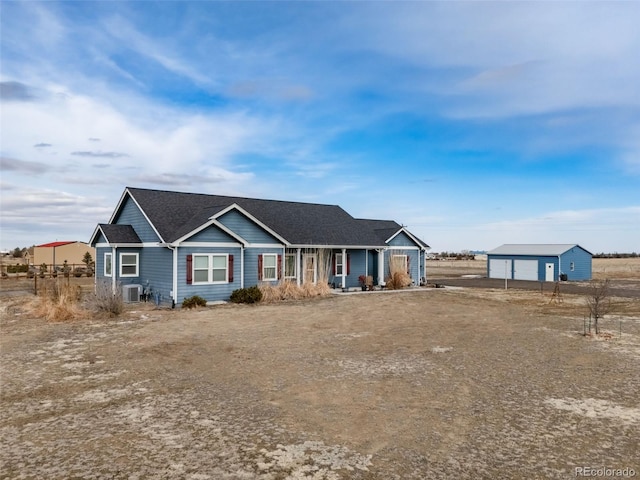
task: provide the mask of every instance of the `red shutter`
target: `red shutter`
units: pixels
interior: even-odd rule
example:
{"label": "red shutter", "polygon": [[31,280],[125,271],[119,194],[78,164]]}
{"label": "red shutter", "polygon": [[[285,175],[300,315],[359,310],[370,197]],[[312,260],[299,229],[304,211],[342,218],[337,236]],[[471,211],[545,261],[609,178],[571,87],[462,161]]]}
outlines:
{"label": "red shutter", "polygon": [[261,254],[259,255],[258,256],[258,280],[261,281],[263,276],[263,255]]}
{"label": "red shutter", "polygon": [[282,255],[278,255],[277,260],[277,278],[280,279],[282,278]]}
{"label": "red shutter", "polygon": [[186,283],[188,284],[192,284],[193,266],[193,258],[191,254],[190,254],[186,256]]}
{"label": "red shutter", "polygon": [[228,259],[228,282],[231,283],[234,281],[234,256],[229,254]]}
{"label": "red shutter", "polygon": [[346,268],[347,268],[346,274],[349,275],[350,273],[350,254],[348,254],[346,255],[347,259],[347,264]]}

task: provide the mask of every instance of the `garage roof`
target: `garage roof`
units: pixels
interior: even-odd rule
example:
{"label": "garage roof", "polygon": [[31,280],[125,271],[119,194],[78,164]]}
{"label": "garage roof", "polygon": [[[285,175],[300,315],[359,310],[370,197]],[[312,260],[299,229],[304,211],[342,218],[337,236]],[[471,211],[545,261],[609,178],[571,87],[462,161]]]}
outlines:
{"label": "garage roof", "polygon": [[573,248],[576,247],[586,251],[585,249],[577,244],[505,244],[497,248],[488,252],[488,255],[519,255],[542,256],[556,256],[561,255]]}

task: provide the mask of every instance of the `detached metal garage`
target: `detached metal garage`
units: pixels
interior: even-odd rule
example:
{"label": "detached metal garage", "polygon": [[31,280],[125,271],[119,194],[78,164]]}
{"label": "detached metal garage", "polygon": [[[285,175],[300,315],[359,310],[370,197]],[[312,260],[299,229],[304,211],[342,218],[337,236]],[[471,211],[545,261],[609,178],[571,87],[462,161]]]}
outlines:
{"label": "detached metal garage", "polygon": [[592,254],[577,244],[505,244],[487,253],[487,270],[489,278],[512,279],[544,281],[555,281],[560,280],[579,281],[590,280],[592,276]]}

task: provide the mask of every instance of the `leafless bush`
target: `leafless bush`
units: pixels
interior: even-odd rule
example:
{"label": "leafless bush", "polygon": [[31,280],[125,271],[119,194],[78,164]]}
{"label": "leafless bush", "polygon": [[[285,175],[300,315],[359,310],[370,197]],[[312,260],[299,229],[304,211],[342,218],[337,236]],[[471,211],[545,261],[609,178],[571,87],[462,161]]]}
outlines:
{"label": "leafless bush", "polygon": [[96,283],[96,291],[92,298],[89,299],[88,305],[91,310],[102,313],[107,313],[109,316],[114,317],[120,315],[124,310],[124,304],[120,284],[117,285],[114,293],[111,282],[107,280],[103,280]]}
{"label": "leafless bush", "polygon": [[596,335],[599,334],[599,330],[598,321],[613,310],[613,304],[611,300],[609,288],[610,283],[608,279],[601,281],[591,281],[588,292],[585,299],[589,312],[590,317],[593,321]]}

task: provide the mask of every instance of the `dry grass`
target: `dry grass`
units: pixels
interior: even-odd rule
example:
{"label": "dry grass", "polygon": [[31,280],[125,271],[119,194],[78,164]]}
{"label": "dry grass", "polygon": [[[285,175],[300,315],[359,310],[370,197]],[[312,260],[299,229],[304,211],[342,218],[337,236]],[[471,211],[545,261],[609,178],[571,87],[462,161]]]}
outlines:
{"label": "dry grass", "polygon": [[401,289],[410,286],[412,282],[411,278],[407,271],[406,257],[402,255],[391,255],[389,259],[389,275],[386,279],[386,287],[390,289]]}
{"label": "dry grass", "polygon": [[33,314],[49,321],[67,321],[81,318],[86,311],[80,306],[81,294],[80,286],[67,284],[63,281],[55,280],[48,280],[42,284],[39,290],[38,295],[31,304],[30,309]]}
{"label": "dry grass", "polygon": [[615,279],[640,279],[640,258],[594,258],[592,264],[592,275],[594,280]]}
{"label": "dry grass", "polygon": [[301,285],[291,281],[285,280],[276,285],[265,283],[258,285],[263,295],[261,303],[275,303],[290,300],[297,300],[314,297],[323,296],[330,294],[331,290],[327,283],[320,283],[316,284],[310,283],[305,283]]}

